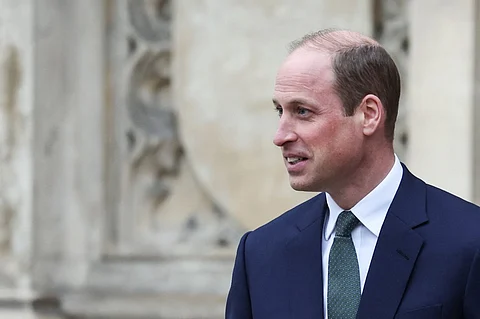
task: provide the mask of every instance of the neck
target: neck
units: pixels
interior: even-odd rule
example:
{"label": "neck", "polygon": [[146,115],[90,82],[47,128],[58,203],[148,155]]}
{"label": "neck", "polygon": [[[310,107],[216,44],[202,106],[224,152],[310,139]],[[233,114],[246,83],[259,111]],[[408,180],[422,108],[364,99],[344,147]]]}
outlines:
{"label": "neck", "polygon": [[367,195],[377,186],[383,181],[393,167],[395,159],[393,149],[382,153],[376,152],[375,156],[371,156],[361,161],[360,165],[356,168],[354,173],[350,175],[348,181],[344,185],[340,185],[332,190],[328,192],[340,207],[345,210],[349,210]]}

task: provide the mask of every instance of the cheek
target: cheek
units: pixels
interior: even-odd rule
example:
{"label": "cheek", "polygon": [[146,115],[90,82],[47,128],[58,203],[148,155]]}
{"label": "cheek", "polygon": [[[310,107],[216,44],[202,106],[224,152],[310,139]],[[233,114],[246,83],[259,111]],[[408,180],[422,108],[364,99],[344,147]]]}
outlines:
{"label": "cheek", "polygon": [[322,128],[323,143],[324,147],[330,150],[332,157],[336,157],[339,159],[343,157],[343,155],[351,153],[358,145],[358,140],[357,136],[356,127],[352,122],[347,119],[334,122],[330,122],[329,124]]}
{"label": "cheek", "polygon": [[325,137],[327,141],[333,143],[338,141],[341,140],[347,131],[345,125],[348,124],[344,121],[337,119],[333,120],[331,120],[327,122],[323,125],[321,129],[322,133],[321,134]]}
{"label": "cheek", "polygon": [[319,153],[331,152],[335,150],[335,147],[338,143],[339,139],[338,138],[339,136],[337,126],[333,123],[330,122],[319,125],[312,126],[309,130],[308,133],[304,135],[304,141],[313,151],[317,150],[321,152]]}
{"label": "cheek", "polygon": [[336,157],[336,156],[346,152],[348,148],[352,143],[356,143],[355,135],[356,136],[355,126],[351,118],[342,117],[325,118],[324,121],[315,123],[310,123],[304,126],[299,131],[299,136],[305,145],[313,151],[318,150],[326,156]]}

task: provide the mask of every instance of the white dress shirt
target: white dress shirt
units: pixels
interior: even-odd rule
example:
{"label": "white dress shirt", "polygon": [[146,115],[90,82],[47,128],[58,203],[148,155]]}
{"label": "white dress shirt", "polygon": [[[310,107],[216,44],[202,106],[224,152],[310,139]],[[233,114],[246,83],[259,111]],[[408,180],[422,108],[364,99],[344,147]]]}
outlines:
{"label": "white dress shirt", "polygon": [[[361,287],[362,292],[379,234],[389,208],[397,191],[403,175],[403,169],[397,156],[395,154],[395,161],[393,166],[382,182],[353,207],[349,210],[359,219],[360,223],[352,232],[352,238],[358,258],[360,275]],[[335,236],[335,224],[339,215],[344,209],[338,206],[330,195],[326,192],[326,199],[329,211],[326,215],[325,220],[322,239],[323,284],[324,294],[324,308],[325,318],[328,318],[327,307],[328,277],[328,269],[329,255]]]}

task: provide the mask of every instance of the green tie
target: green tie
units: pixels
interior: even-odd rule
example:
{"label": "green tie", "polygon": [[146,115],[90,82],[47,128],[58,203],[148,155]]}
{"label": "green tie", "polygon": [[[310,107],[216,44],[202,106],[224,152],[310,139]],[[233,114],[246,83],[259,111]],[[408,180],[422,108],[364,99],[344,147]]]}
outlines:
{"label": "green tie", "polygon": [[358,225],[359,221],[350,211],[343,211],[337,219],[335,228],[336,232],[333,244],[330,251],[328,267],[328,293],[327,302],[329,319],[355,319],[360,301],[361,291],[359,269],[355,248],[351,236],[352,230]]}

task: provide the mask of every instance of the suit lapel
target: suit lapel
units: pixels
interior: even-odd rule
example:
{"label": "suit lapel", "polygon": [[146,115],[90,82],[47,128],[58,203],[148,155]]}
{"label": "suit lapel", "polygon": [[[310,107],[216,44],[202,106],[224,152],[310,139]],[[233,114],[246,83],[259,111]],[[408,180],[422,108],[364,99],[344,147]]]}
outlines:
{"label": "suit lapel", "polygon": [[357,317],[358,319],[377,318],[393,318],[402,297],[417,257],[423,244],[423,239],[401,221],[395,216],[389,215],[387,218],[382,229],[383,234],[379,238],[371,263],[362,295]]}
{"label": "suit lapel", "polygon": [[423,238],[412,229],[428,221],[425,207],[426,197],[426,188],[424,183],[415,177],[404,167],[403,177],[400,186],[388,212],[378,239],[365,284],[357,316],[358,319],[379,318],[393,318],[400,303],[418,255],[423,245]]}
{"label": "suit lapel", "polygon": [[298,231],[291,240],[287,243],[285,251],[288,268],[288,277],[287,279],[288,285],[291,316],[292,319],[303,318],[323,318],[323,291],[322,268],[322,231],[325,214],[325,196],[322,192],[311,205],[298,213],[302,217],[295,226]]}

